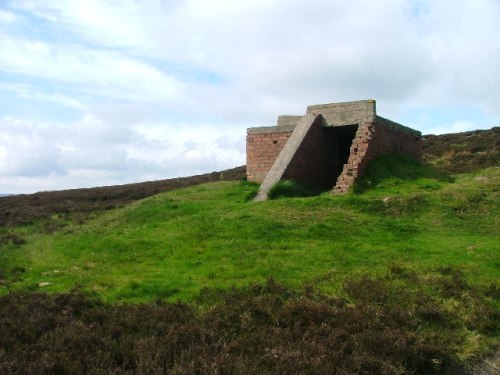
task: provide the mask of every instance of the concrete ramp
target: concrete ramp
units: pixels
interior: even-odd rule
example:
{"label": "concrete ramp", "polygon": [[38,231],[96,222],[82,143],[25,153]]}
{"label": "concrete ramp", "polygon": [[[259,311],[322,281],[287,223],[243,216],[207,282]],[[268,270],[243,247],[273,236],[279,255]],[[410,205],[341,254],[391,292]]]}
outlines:
{"label": "concrete ramp", "polygon": [[286,173],[293,161],[294,157],[298,154],[308,135],[314,128],[321,129],[322,121],[322,116],[320,115],[307,114],[300,119],[293,132],[266,176],[254,201],[263,201],[268,199],[268,194],[271,188],[278,182],[286,176]]}

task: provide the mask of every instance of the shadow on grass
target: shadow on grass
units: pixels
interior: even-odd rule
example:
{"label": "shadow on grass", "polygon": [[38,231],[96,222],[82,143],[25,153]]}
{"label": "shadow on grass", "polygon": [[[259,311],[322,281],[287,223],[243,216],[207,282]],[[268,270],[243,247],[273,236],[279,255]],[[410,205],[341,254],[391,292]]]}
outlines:
{"label": "shadow on grass", "polygon": [[268,194],[268,198],[272,200],[277,199],[291,197],[309,197],[318,195],[322,193],[320,189],[304,185],[291,180],[282,180],[275,184],[270,190]]}

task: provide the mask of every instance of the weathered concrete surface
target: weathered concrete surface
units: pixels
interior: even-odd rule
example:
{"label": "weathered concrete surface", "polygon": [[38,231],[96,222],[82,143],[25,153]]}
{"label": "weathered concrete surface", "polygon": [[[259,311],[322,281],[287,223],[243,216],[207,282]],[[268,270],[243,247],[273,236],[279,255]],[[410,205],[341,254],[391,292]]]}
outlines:
{"label": "weathered concrete surface", "polygon": [[292,132],[295,128],[296,124],[294,125],[270,126],[262,127],[258,127],[248,128],[247,131],[247,135],[254,134],[271,134],[275,133]]}
{"label": "weathered concrete surface", "polygon": [[280,115],[282,116],[278,116],[277,123],[278,126],[293,126],[295,127],[301,119],[302,117],[303,116],[285,115]]}
{"label": "weathered concrete surface", "polygon": [[337,126],[359,124],[367,122],[373,122],[376,115],[376,101],[371,99],[360,101],[335,103],[318,105],[312,105],[307,107],[307,113],[315,115],[321,114],[325,120],[325,126]]}
{"label": "weathered concrete surface", "polygon": [[278,182],[281,180],[294,156],[297,152],[303,141],[313,125],[321,126],[322,118],[318,115],[306,114],[308,115],[303,116],[297,125],[269,171],[266,176],[254,201],[262,201],[267,199],[269,190]]}

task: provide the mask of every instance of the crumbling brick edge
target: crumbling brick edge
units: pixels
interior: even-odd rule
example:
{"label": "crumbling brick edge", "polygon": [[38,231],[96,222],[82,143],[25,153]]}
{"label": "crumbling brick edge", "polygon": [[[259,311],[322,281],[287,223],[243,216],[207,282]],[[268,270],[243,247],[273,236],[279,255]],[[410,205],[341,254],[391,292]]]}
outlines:
{"label": "crumbling brick edge", "polygon": [[[289,179],[312,186],[328,187],[334,194],[344,194],[350,189],[356,180],[363,175],[369,163],[378,155],[392,153],[405,155],[418,161],[422,161],[422,141],[420,132],[377,115],[375,100],[358,101],[309,106],[305,116],[279,116],[277,126],[251,128],[247,129],[246,150],[247,180],[263,183],[271,170],[279,170],[278,174],[274,173],[274,180]],[[267,191],[258,193],[259,200],[267,199]],[[287,145],[291,137],[295,146]],[[357,127],[351,140],[351,131]],[[269,190],[269,182],[264,187]],[[300,128],[301,121],[305,122]]]}

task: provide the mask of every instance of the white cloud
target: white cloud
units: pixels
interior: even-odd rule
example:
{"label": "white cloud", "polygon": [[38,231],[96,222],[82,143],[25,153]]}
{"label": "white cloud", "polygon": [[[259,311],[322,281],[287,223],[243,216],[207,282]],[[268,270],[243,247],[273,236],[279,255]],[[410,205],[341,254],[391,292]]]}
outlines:
{"label": "white cloud", "polygon": [[0,176],[21,176],[25,177],[40,176],[46,176],[52,174],[64,174],[64,171],[59,162],[60,152],[57,147],[48,141],[53,137],[55,129],[40,128],[36,128],[28,124],[12,119],[6,119],[0,122]]}
{"label": "white cloud", "polygon": [[14,13],[0,9],[0,23],[4,24],[8,24],[16,21],[17,18]]}
{"label": "white cloud", "polygon": [[[0,96],[5,95],[4,102],[16,107],[16,112],[7,105],[0,108],[0,190],[14,190],[96,185],[184,175],[231,167],[244,163],[244,139],[246,126],[273,125],[279,114],[302,114],[308,104],[375,98],[382,115],[398,121],[401,115],[407,124],[429,133],[466,130],[500,124],[500,69],[500,44],[496,41],[500,4],[497,0],[387,0],[382,2],[330,0],[114,0],[59,1],[10,0],[0,4]],[[62,111],[73,111],[75,122],[57,116],[57,105]],[[27,118],[43,112],[45,103],[52,106],[45,119]],[[23,117],[22,106],[39,109]],[[446,115],[435,115],[440,108],[446,108]]]}
{"label": "white cloud", "polygon": [[5,90],[19,98],[31,100],[40,100],[44,101],[53,102],[57,104],[79,110],[85,110],[87,107],[80,101],[72,97],[66,95],[60,94],[47,94],[39,91],[35,88],[30,85],[26,84],[0,84],[0,91]]}
{"label": "white cloud", "polygon": [[464,121],[459,121],[449,124],[444,124],[441,126],[433,128],[433,134],[438,134],[457,133],[467,131],[473,129],[474,129],[474,124],[470,122]]}
{"label": "white cloud", "polygon": [[[120,124],[103,121],[98,115],[89,112],[80,120],[69,125],[29,123],[10,118],[0,118],[0,184],[2,191],[20,193],[41,190],[53,190],[55,185],[59,188],[71,188],[108,185],[190,175],[229,168],[244,164],[243,135],[241,131],[226,129],[224,136],[210,130],[214,125],[206,124],[202,127],[189,129],[181,124]],[[53,182],[52,188],[48,181]]]}
{"label": "white cloud", "polygon": [[145,52],[153,49],[148,32],[148,19],[159,15],[158,11],[161,6],[162,1],[121,1],[117,0],[103,1],[96,0],[76,1],[59,1],[49,0],[41,2],[37,1],[27,1],[19,0],[14,6],[26,10],[66,31],[95,44],[107,47],[131,48]]}
{"label": "white cloud", "polygon": [[[500,59],[499,47],[494,38],[500,11],[496,1],[410,1],[390,0],[382,2],[364,1],[357,2],[314,0],[307,2],[291,0],[257,1],[194,0],[182,1],[103,1],[91,0],[83,2],[29,2],[32,10],[96,46],[110,46],[137,57],[141,55],[160,59],[169,70],[172,64],[188,64],[190,68],[215,73],[228,83],[210,92],[223,98],[227,91],[231,97],[235,93],[242,98],[229,108],[240,108],[243,104],[265,107],[271,103],[279,110],[291,102],[300,107],[313,102],[372,97],[393,102],[410,101],[445,101],[451,89],[458,100],[473,100],[495,111],[498,93],[491,93],[499,73],[495,72]],[[128,68],[137,73],[137,81],[156,82],[155,74],[146,72],[144,67],[117,60],[120,56],[87,57],[92,53],[88,52],[74,59],[105,73],[101,75],[91,74],[100,82],[112,73],[118,74],[117,81],[134,81],[134,74],[126,78]],[[198,97],[199,85],[177,83],[187,91],[180,90],[178,105],[189,109],[191,96]],[[171,85],[158,81],[156,94],[161,95]],[[123,88],[119,84],[112,97],[119,98]],[[135,83],[133,87],[140,97],[142,93]],[[106,84],[96,84],[98,92]],[[69,73],[72,77],[81,75],[81,68],[77,74]]]}
{"label": "white cloud", "polygon": [[0,69],[9,72],[71,85],[71,89],[98,97],[103,97],[109,100],[127,100],[139,102],[159,102],[179,97],[185,90],[184,85],[174,77],[149,64],[116,52],[63,45],[55,45],[40,41],[32,41],[21,38],[0,34],[0,42],[2,49],[0,56]]}

